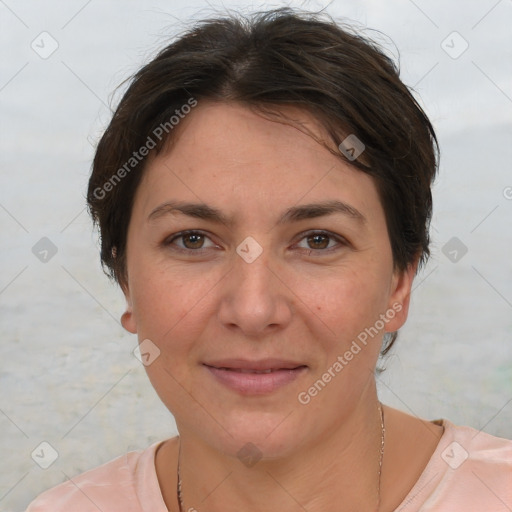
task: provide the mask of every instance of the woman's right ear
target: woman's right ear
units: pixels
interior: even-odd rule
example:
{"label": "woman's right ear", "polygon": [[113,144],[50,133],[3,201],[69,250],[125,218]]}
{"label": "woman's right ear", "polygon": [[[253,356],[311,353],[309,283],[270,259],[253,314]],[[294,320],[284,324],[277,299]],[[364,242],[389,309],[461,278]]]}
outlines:
{"label": "woman's right ear", "polygon": [[133,334],[137,334],[137,327],[133,310],[133,306],[129,289],[127,285],[123,285],[122,288],[126,301],[126,311],[122,314],[121,319],[121,323],[124,328],[129,332]]}

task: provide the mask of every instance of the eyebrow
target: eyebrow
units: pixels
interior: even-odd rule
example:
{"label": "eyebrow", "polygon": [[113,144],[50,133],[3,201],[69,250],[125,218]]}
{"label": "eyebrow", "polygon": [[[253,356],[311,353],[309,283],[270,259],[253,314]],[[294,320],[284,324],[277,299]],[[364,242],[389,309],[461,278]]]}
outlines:
{"label": "eyebrow", "polygon": [[[361,224],[365,224],[367,221],[366,217],[358,210],[352,206],[344,202],[336,200],[333,200],[320,203],[314,203],[291,207],[284,212],[278,220],[277,224],[282,224],[320,217],[330,215],[337,213],[342,214],[356,221]],[[155,220],[166,214],[173,214],[178,212],[191,217],[229,226],[234,225],[233,218],[227,216],[216,208],[203,203],[193,203],[174,201],[168,201],[158,206],[152,210],[148,217],[148,222]]]}

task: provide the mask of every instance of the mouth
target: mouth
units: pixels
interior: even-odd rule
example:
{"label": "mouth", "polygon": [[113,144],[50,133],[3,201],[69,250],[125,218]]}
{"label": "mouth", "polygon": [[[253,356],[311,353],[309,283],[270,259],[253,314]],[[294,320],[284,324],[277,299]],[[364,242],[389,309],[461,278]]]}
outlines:
{"label": "mouth", "polygon": [[308,366],[297,362],[280,360],[267,360],[258,361],[238,360],[229,360],[206,363],[202,364],[214,378],[218,382],[224,386],[241,394],[246,395],[256,395],[269,394],[291,383],[302,374],[307,371]]}
{"label": "mouth", "polygon": [[[249,369],[235,368],[223,367],[217,368],[219,367],[212,367],[221,370],[232,371],[240,373],[253,374],[266,374],[284,370],[287,370],[284,368],[276,368],[261,370]],[[296,367],[298,368],[291,368],[288,370],[294,370],[301,367]]]}

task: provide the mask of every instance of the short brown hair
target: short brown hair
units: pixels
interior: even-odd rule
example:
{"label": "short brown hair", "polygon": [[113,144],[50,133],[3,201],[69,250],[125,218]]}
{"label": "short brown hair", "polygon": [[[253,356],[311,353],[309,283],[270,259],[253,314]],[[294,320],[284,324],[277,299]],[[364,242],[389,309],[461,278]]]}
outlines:
{"label": "short brown hair", "polygon": [[[161,51],[157,56],[134,75],[97,147],[87,197],[90,213],[100,230],[102,263],[110,275],[122,285],[126,283],[126,239],[134,197],[143,173],[145,161],[137,152],[152,140],[151,151],[158,152],[173,136],[171,117],[182,111],[183,106],[206,99],[217,101],[234,101],[263,111],[291,105],[309,112],[323,124],[337,148],[349,134],[364,144],[363,158],[350,159],[343,151],[336,151],[337,156],[373,177],[384,209],[395,267],[402,270],[418,259],[422,265],[429,257],[429,227],[432,210],[431,186],[437,170],[439,150],[435,133],[429,120],[409,90],[400,80],[398,68],[376,43],[325,15],[282,8],[246,16],[235,14],[203,20]],[[151,137],[157,128],[168,126],[163,137]],[[388,351],[397,335],[393,336],[384,353]]]}

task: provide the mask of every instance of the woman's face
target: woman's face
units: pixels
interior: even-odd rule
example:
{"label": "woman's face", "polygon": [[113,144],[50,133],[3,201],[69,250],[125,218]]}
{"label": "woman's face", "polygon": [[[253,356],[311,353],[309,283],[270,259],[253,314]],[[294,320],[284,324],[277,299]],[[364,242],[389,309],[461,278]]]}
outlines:
{"label": "woman's face", "polygon": [[[383,210],[372,178],[353,168],[295,127],[265,119],[240,105],[200,103],[179,126],[179,135],[171,149],[149,160],[135,199],[128,233],[126,294],[128,306],[122,325],[139,336],[149,378],[163,402],[174,415],[181,433],[187,433],[227,453],[235,454],[249,441],[269,457],[283,456],[334,431],[363,400],[374,397],[374,371],[384,332],[398,330],[406,319],[413,268],[404,273],[395,272]],[[323,130],[304,112],[286,110],[321,138]]]}

